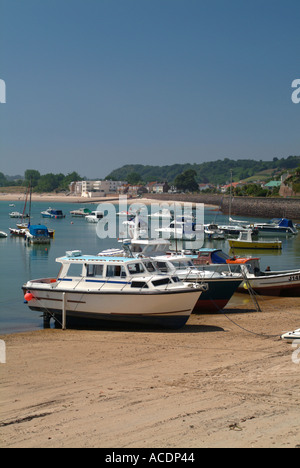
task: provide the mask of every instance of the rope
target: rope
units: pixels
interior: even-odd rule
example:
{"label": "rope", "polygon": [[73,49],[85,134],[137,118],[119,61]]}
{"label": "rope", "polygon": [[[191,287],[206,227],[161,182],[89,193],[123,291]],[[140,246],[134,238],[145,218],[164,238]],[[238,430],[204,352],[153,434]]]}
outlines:
{"label": "rope", "polygon": [[278,338],[279,335],[268,335],[260,333],[259,333],[249,330],[242,326],[237,323],[233,320],[225,313],[223,309],[220,309],[213,299],[211,299],[211,301],[219,312],[220,312],[231,322],[236,326],[241,329],[250,334],[257,335],[255,336],[260,336],[266,338]]}

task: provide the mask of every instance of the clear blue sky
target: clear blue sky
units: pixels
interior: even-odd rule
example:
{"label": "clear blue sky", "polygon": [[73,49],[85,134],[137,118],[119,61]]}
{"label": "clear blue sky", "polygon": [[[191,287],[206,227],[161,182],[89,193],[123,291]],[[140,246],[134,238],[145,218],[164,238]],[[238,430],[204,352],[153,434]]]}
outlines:
{"label": "clear blue sky", "polygon": [[23,174],[27,168],[39,170],[43,174],[50,172],[66,174],[74,170],[90,178],[104,177],[112,170],[125,164],[135,163],[161,165],[185,162],[197,163],[226,158],[240,159],[249,158],[266,160],[300,154],[300,104],[291,103],[292,81],[300,78],[300,0],[0,0],[0,78],[6,81],[6,104],[0,104],[0,144],[1,158],[0,171],[8,175]]}

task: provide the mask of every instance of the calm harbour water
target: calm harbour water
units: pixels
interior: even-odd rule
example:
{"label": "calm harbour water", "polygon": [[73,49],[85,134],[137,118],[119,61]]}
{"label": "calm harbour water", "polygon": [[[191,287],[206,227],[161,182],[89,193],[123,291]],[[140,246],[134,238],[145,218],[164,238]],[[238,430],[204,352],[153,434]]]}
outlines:
{"label": "calm harbour water", "polygon": [[[31,224],[44,224],[55,230],[55,237],[51,244],[46,246],[26,246],[23,238],[9,237],[5,239],[0,239],[0,258],[1,262],[0,285],[0,334],[4,334],[41,329],[43,325],[41,314],[30,311],[24,302],[21,286],[30,279],[56,276],[60,266],[54,261],[58,257],[63,256],[67,250],[82,250],[83,253],[94,254],[106,249],[120,246],[117,239],[100,239],[96,234],[96,225],[88,223],[84,218],[71,218],[70,210],[78,209],[82,205],[67,203],[56,203],[52,208],[61,209],[67,217],[61,220],[42,219],[41,212],[49,208],[49,203],[39,202],[32,202],[32,217]],[[300,234],[290,239],[283,238],[283,250],[279,253],[253,252],[249,255],[261,257],[262,268],[269,266],[274,270],[300,268]],[[14,202],[0,201],[0,230],[9,234],[9,227],[14,227],[18,220],[9,218],[10,211],[23,211],[23,201]],[[213,222],[228,224],[228,218],[219,212],[205,208],[205,223]],[[205,242],[205,246],[220,248],[224,251],[229,252],[228,241],[216,241],[212,243]],[[92,210],[96,209],[97,205],[83,205]],[[8,205],[14,203],[14,208]],[[249,217],[249,221],[255,221]]]}

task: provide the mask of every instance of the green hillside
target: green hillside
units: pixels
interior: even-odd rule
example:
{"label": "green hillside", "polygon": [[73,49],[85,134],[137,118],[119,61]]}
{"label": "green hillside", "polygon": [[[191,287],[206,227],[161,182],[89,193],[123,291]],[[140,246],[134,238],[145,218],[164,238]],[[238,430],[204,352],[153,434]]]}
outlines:
{"label": "green hillside", "polygon": [[257,174],[264,175],[267,180],[272,178],[275,173],[288,169],[294,169],[300,166],[300,156],[290,156],[282,159],[275,158],[271,161],[239,160],[231,160],[227,158],[223,160],[198,164],[177,164],[165,166],[135,165],[126,165],[111,172],[105,179],[120,180],[127,180],[128,176],[134,173],[139,175],[141,181],[145,182],[158,181],[158,182],[167,181],[172,184],[177,175],[182,173],[187,170],[192,169],[197,173],[196,179],[198,183],[225,184],[229,182],[231,169],[233,172],[233,180],[237,181],[251,178],[253,180]]}

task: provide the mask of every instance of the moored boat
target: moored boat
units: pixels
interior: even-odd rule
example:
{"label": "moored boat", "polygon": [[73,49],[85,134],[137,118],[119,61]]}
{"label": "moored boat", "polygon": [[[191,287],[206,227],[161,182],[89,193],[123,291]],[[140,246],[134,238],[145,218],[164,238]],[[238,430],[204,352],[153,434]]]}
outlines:
{"label": "moored boat", "polygon": [[0,231],[0,238],[7,238],[7,233],[3,231]]}
{"label": "moored boat", "polygon": [[101,211],[92,211],[90,215],[85,216],[86,221],[90,223],[98,223],[104,217],[104,213]]}
{"label": "moored boat", "polygon": [[65,218],[65,216],[62,211],[63,210],[58,210],[50,208],[49,208],[45,211],[41,212],[41,214],[43,218],[60,219]]}
{"label": "moored boat", "polygon": [[92,213],[90,209],[86,208],[78,208],[80,209],[70,211],[71,216],[74,217],[86,217],[86,216],[91,214]]}
{"label": "moored boat", "polygon": [[252,235],[252,230],[248,230],[245,232],[241,232],[238,239],[228,239],[229,245],[231,249],[235,249],[270,250],[282,250],[282,241],[269,241],[253,240]]}
{"label": "moored boat", "polygon": [[257,229],[260,236],[272,236],[272,237],[292,235],[297,235],[298,231],[296,227],[291,220],[284,218],[274,219],[267,223],[255,223],[253,228]]}
{"label": "moored boat", "polygon": [[163,275],[158,273],[149,259],[104,257],[83,255],[79,251],[67,253],[64,257],[58,258],[57,262],[61,264],[61,268],[57,278],[44,278],[29,281],[23,285],[23,290],[30,309],[61,317],[65,310],[67,318],[79,318],[87,321],[96,319],[107,321],[132,322],[178,329],[186,324],[202,291],[198,285],[185,286],[176,275]]}
{"label": "moored boat", "polygon": [[174,239],[189,239],[193,238],[196,234],[204,233],[204,229],[203,225],[197,225],[196,223],[189,221],[176,219],[171,222],[168,227],[163,227],[155,229],[155,232],[160,233],[166,238],[166,237]]}
{"label": "moored boat", "polygon": [[29,244],[49,244],[51,238],[47,227],[42,225],[31,225],[25,233],[25,241]]}
{"label": "moored boat", "polygon": [[23,214],[19,212],[12,212],[10,213],[9,214],[10,218],[29,218],[29,214]]}

